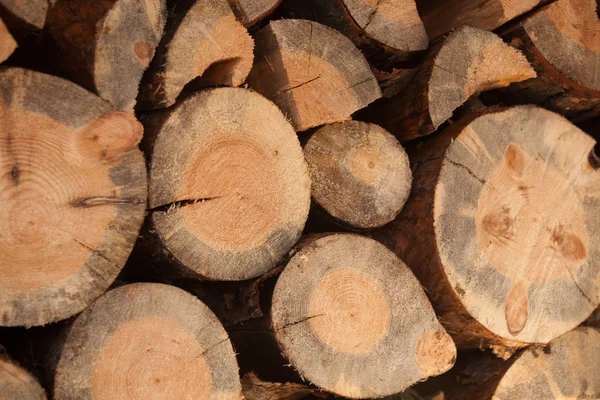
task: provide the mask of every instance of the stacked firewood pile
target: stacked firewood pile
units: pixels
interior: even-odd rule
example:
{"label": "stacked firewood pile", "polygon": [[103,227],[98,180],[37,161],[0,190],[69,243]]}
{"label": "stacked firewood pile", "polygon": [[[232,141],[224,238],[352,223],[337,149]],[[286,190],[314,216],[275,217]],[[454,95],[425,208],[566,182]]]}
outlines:
{"label": "stacked firewood pile", "polygon": [[594,135],[600,134],[600,22],[596,0],[0,0],[0,293],[0,399],[207,399],[290,400],[306,398],[469,399],[600,399],[600,324],[597,309],[600,303],[600,160]]}

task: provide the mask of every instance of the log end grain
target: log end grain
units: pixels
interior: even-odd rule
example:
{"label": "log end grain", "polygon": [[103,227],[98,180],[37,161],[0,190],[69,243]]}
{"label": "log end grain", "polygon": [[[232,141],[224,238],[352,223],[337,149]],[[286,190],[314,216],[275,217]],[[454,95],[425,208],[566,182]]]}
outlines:
{"label": "log end grain", "polygon": [[54,380],[54,398],[58,400],[89,398],[105,399],[124,398],[181,398],[225,399],[237,400],[242,396],[235,354],[227,334],[215,315],[199,300],[183,290],[162,284],[139,283],[120,287],[108,292],[76,318],[61,349]]}
{"label": "log end grain", "polygon": [[254,24],[265,18],[275,10],[282,0],[228,0],[230,6],[239,22],[245,26],[249,26]]}
{"label": "log end grain", "polygon": [[6,13],[9,15],[3,15],[3,18],[7,17],[16,23],[22,25],[18,28],[23,28],[23,25],[39,30],[43,28],[45,23],[49,5],[47,0],[29,0],[25,1],[17,0],[0,0],[0,13],[4,14]]}
{"label": "log end grain", "polygon": [[525,343],[546,343],[580,324],[600,303],[600,276],[598,242],[600,215],[600,172],[589,160],[596,142],[563,118],[546,110],[530,106],[521,106],[479,117],[465,127],[450,145],[445,153],[435,191],[434,212],[435,241],[445,275],[454,293],[468,311],[480,324],[503,340]]}
{"label": "log end grain", "polygon": [[[324,124],[346,120],[353,113],[382,96],[379,86],[364,57],[351,41],[335,30],[312,21],[290,19],[274,21],[256,34],[256,62],[248,78],[248,82],[251,87],[276,103],[291,120],[295,130],[300,131]],[[329,50],[335,48],[335,52]]]}
{"label": "log end grain", "polygon": [[154,228],[164,246],[183,265],[205,278],[219,280],[241,280],[258,276],[273,268],[297,241],[304,227],[310,206],[310,179],[299,142],[290,124],[275,105],[257,93],[241,88],[221,88],[201,92],[186,100],[174,109],[166,112],[166,122],[156,127],[146,127],[152,144],[150,168],[150,189],[149,200]]}
{"label": "log end grain", "polygon": [[40,325],[66,318],[82,310],[106,290],[121,270],[132,248],[144,217],[147,192],[145,163],[137,145],[142,135],[142,127],[132,115],[118,112],[96,96],[67,81],[51,76],[16,68],[0,70],[1,88],[0,92],[2,123],[0,130],[2,171],[1,189],[2,215],[0,223],[3,234],[0,243],[0,264],[4,266],[0,282],[0,306],[1,324],[5,326]]}
{"label": "log end grain", "polygon": [[304,152],[312,179],[312,196],[315,202],[329,213],[335,219],[345,224],[358,228],[366,229],[381,226],[393,220],[401,210],[409,195],[412,178],[408,158],[405,151],[393,136],[379,126],[356,121],[347,121],[322,127],[313,134],[304,147]]}
{"label": "log end grain", "polygon": [[45,391],[34,376],[15,362],[6,356],[0,354],[0,399],[7,399],[46,400],[47,398]]}
{"label": "log end grain", "polygon": [[400,392],[415,382],[447,371],[454,363],[456,351],[453,341],[438,321],[424,293],[416,279],[402,261],[380,244],[370,239],[356,235],[332,234],[314,240],[303,246],[292,258],[280,276],[275,288],[271,313],[275,335],[285,355],[303,378],[326,390],[349,398],[380,397]]}
{"label": "log end grain", "polygon": [[6,61],[15,50],[18,46],[17,47],[17,43],[7,28],[4,22],[0,18],[0,63]]}

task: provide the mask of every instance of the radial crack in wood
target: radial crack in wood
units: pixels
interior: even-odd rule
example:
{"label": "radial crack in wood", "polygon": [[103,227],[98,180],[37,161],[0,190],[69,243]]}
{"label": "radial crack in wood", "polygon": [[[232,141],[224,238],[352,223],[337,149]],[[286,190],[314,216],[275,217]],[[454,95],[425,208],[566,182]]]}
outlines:
{"label": "radial crack in wood", "polygon": [[312,182],[312,197],[315,203],[336,220],[356,228],[366,229],[381,226],[393,220],[401,210],[409,195],[412,178],[408,158],[405,151],[393,136],[379,126],[356,121],[346,121],[322,127],[313,134],[304,147],[304,153],[308,164]]}
{"label": "radial crack in wood", "polygon": [[200,92],[174,108],[150,119],[147,125],[144,148],[149,156],[150,181],[149,206],[152,210],[148,230],[143,236],[149,253],[189,274],[213,280],[241,280],[256,277],[274,268],[300,237],[306,221],[310,204],[310,179],[299,142],[292,127],[275,105],[255,92],[238,88],[220,88]]}
{"label": "radial crack in wood", "polygon": [[169,398],[180,399],[191,398],[225,400],[238,400],[241,396],[241,387],[238,375],[238,368],[233,349],[226,332],[215,315],[199,299],[180,289],[162,284],[138,283],[123,286],[108,292],[77,318],[66,334],[63,345],[55,353],[58,358],[54,380],[54,398],[58,400],[73,399],[162,399]]}
{"label": "radial crack in wood", "polygon": [[0,182],[0,265],[3,271],[0,277],[0,326],[41,325],[69,317],[81,311],[105,291],[116,277],[127,259],[137,237],[144,217],[147,194],[145,162],[137,144],[142,135],[142,126],[132,115],[118,112],[99,98],[70,82],[52,76],[16,68],[0,70],[0,165],[2,178]]}
{"label": "radial crack in wood", "polygon": [[470,96],[484,91],[507,86],[512,83],[526,80],[536,76],[535,72],[521,53],[507,45],[495,34],[475,28],[465,26],[453,32],[445,39],[432,48],[427,60],[420,68],[413,81],[392,98],[380,100],[362,112],[358,116],[380,125],[396,136],[401,142],[430,134],[452,117],[454,110],[468,100]]}
{"label": "radial crack in wood", "polygon": [[245,26],[250,26],[260,21],[265,18],[275,10],[282,0],[227,0],[231,8],[239,21]]}
{"label": "radial crack in wood", "polygon": [[588,160],[596,143],[593,139],[557,114],[532,106],[520,106],[497,112],[469,116],[453,125],[441,134],[413,148],[410,153],[414,176],[413,194],[397,219],[374,235],[392,249],[410,265],[428,291],[438,314],[460,348],[491,347],[500,355],[507,357],[518,347],[534,343],[545,344],[580,324],[600,303],[600,247],[598,243],[600,224],[600,174]]}
{"label": "radial crack in wood", "polygon": [[253,40],[243,26],[237,21],[226,0],[187,0],[180,3],[171,11],[163,39],[151,64],[145,75],[141,85],[137,109],[165,108],[173,105],[185,86],[197,78],[201,78],[195,88],[202,86],[217,86],[221,85],[238,86],[244,83],[253,63]]}
{"label": "radial crack in wood", "polygon": [[256,62],[247,80],[251,87],[276,103],[291,121],[296,131],[302,131],[312,127],[348,119],[353,112],[364,107],[382,95],[375,78],[363,56],[350,41],[337,31],[315,22],[304,20],[279,20],[272,22],[255,35],[256,45]]}
{"label": "radial crack in wood", "polygon": [[271,313],[274,334],[284,354],[303,378],[327,391],[350,398],[377,398],[398,393],[416,382],[447,371],[454,363],[456,352],[454,344],[438,321],[424,292],[406,265],[383,246],[369,238],[348,234],[330,234],[313,240],[307,239],[291,259],[279,278],[274,290]]}
{"label": "radial crack in wood", "polygon": [[166,18],[166,0],[100,0],[91,2],[85,1],[57,0],[48,15],[47,28],[55,40],[61,52],[61,64],[68,74],[68,78],[94,92],[119,110],[133,112],[140,82],[144,71],[148,68],[163,34]]}

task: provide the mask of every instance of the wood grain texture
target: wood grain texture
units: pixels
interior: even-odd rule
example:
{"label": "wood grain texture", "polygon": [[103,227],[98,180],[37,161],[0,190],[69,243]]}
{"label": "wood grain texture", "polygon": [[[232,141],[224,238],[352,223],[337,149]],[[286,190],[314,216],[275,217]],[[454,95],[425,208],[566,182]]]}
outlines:
{"label": "wood grain texture", "polygon": [[15,399],[30,400],[46,400],[47,398],[45,391],[34,376],[6,355],[0,355],[0,399],[7,400]]}
{"label": "wood grain texture", "polygon": [[600,201],[598,188],[600,183],[597,166],[590,157],[595,141],[560,116],[532,106],[521,106],[499,112],[472,117],[453,125],[441,134],[416,148],[412,156],[414,182],[412,194],[399,217],[375,236],[405,260],[426,288],[441,320],[460,348],[491,347],[499,356],[508,357],[516,348],[532,343],[546,343],[580,324],[599,304],[600,273],[596,259],[600,256],[596,242]]}
{"label": "wood grain texture", "polygon": [[354,46],[351,41],[338,32],[321,24],[306,20],[278,20],[272,22],[255,35],[256,47],[255,56],[256,62],[248,78],[250,87],[275,102],[290,120],[297,131],[302,131],[319,125],[347,120],[353,112],[364,107],[381,96],[377,82],[362,54]]}
{"label": "wood grain texture", "polygon": [[219,88],[200,92],[171,110],[152,116],[146,125],[146,135],[143,145],[149,157],[149,205],[151,209],[148,231],[148,252],[159,259],[161,254],[174,264],[180,266],[190,274],[213,280],[241,280],[256,277],[272,269],[298,240],[307,218],[310,205],[310,180],[299,142],[291,126],[274,104],[258,94],[247,89]]}
{"label": "wood grain texture", "polygon": [[406,152],[393,136],[379,126],[355,121],[346,121],[321,127],[313,134],[304,146],[304,154],[307,161],[312,181],[312,197],[314,202],[328,212],[335,220],[356,228],[366,229],[381,226],[393,220],[401,210],[410,192],[412,178]]}
{"label": "wood grain texture", "polygon": [[23,326],[42,325],[69,317],[83,310],[109,287],[124,265],[136,239],[144,217],[147,193],[146,172],[143,157],[137,146],[142,134],[142,127],[132,115],[117,111],[99,98],[72,83],[56,77],[16,68],[0,69],[0,112],[3,120],[0,126],[1,204],[0,264],[3,271],[0,282],[0,324],[4,326]]}
{"label": "wood grain texture", "polygon": [[0,63],[6,61],[18,46],[17,47],[17,43],[11,34],[2,20],[0,18]]}
{"label": "wood grain texture", "polygon": [[239,86],[244,83],[253,63],[253,40],[243,26],[237,21],[226,0],[185,0],[179,2],[170,12],[170,17],[166,27],[164,36],[154,58],[141,83],[137,109],[144,110],[172,106],[186,85],[199,77],[193,88],[212,86]]}
{"label": "wood grain texture", "polygon": [[430,39],[434,39],[447,33],[463,25],[470,26],[491,31],[532,9],[545,0],[451,0],[442,2],[437,0],[418,0],[417,6],[424,25]]}
{"label": "wood grain texture", "polygon": [[227,0],[230,6],[239,22],[246,26],[250,26],[260,21],[265,18],[275,10],[282,0]]}
{"label": "wood grain texture", "polygon": [[580,121],[600,115],[600,23],[597,12],[597,3],[593,0],[559,0],[543,8],[518,26],[514,27],[503,34],[503,39],[522,51],[536,71],[537,78],[508,88],[501,100],[508,104],[534,103],[562,114],[573,120]]}
{"label": "wood grain texture", "polygon": [[162,36],[166,20],[166,0],[100,0],[91,2],[83,1],[57,0],[48,13],[47,28],[56,41],[61,52],[62,67],[68,72],[68,78],[94,92],[119,110],[133,112],[141,78],[151,61]]}
{"label": "wood grain texture", "polygon": [[274,334],[284,354],[303,378],[327,391],[350,398],[374,398],[398,393],[417,381],[445,372],[453,365],[456,353],[453,342],[439,323],[424,293],[415,278],[403,262],[377,242],[357,235],[343,234],[332,234],[306,240],[288,263],[278,280],[273,294],[271,314]]}
{"label": "wood grain texture", "polygon": [[379,124],[397,137],[401,142],[427,135],[433,132],[452,116],[453,112],[471,96],[480,92],[506,86],[512,83],[526,80],[535,77],[535,73],[523,55],[518,51],[503,43],[501,39],[493,33],[465,26],[451,33],[447,38],[431,48],[427,59],[410,82],[393,97],[380,100],[356,116],[358,117]]}
{"label": "wood grain texture", "polygon": [[242,396],[235,355],[227,334],[215,315],[199,300],[185,291],[168,285],[148,283],[137,283],[119,287],[108,292],[75,319],[59,352],[54,383],[54,399],[132,399],[197,398],[225,400],[238,400]]}

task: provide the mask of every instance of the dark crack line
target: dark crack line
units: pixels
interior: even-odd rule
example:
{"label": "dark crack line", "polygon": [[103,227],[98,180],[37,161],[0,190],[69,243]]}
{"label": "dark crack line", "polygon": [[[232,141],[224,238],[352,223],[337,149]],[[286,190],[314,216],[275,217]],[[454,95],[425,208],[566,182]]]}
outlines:
{"label": "dark crack line", "polygon": [[226,337],[210,347],[194,358],[197,359],[201,357],[202,357],[210,351],[214,349],[225,342],[229,340],[229,337]]}
{"label": "dark crack line", "polygon": [[72,240],[74,241],[91,252],[92,254],[96,254],[97,255],[115,267],[120,271],[121,267],[111,260],[101,252],[98,250],[93,248],[87,244],[72,236]]}
{"label": "dark crack line", "polygon": [[481,183],[483,185],[487,184],[486,183],[486,181],[480,178],[476,175],[467,167],[450,159],[446,157],[445,156],[445,160],[452,164],[465,170],[470,175],[475,179]]}
{"label": "dark crack line", "polygon": [[597,308],[597,305],[583,290],[577,282],[574,277],[570,269],[565,265],[564,266],[568,273],[571,278],[571,279],[575,286],[584,298],[591,304],[593,308]]}
{"label": "dark crack line", "polygon": [[319,76],[304,82],[298,85],[285,89],[280,93],[284,93],[295,89],[310,83],[320,78],[321,77],[319,74]]}
{"label": "dark crack line", "polygon": [[449,73],[459,77],[465,80],[468,80],[468,77],[461,75],[454,71],[452,71],[443,67],[442,67],[437,64],[433,64],[433,66]]}
{"label": "dark crack line", "polygon": [[370,13],[367,19],[367,22],[362,29],[364,32],[372,22],[376,14],[381,3],[382,3],[386,0],[378,0],[373,9]]}
{"label": "dark crack line", "polygon": [[71,202],[70,205],[74,207],[88,208],[93,207],[102,206],[125,205],[141,205],[147,203],[144,199],[137,197],[128,197],[106,196],[93,196],[91,197],[79,198]]}
{"label": "dark crack line", "polygon": [[327,314],[320,314],[312,316],[302,319],[302,320],[287,324],[276,330],[277,331],[283,330],[295,325],[306,322],[307,321],[314,318],[326,315]]}
{"label": "dark crack line", "polygon": [[224,196],[216,196],[212,197],[192,199],[186,199],[173,202],[162,205],[149,209],[150,212],[169,212],[177,208],[186,207],[184,206],[192,205],[205,202],[223,197]]}

